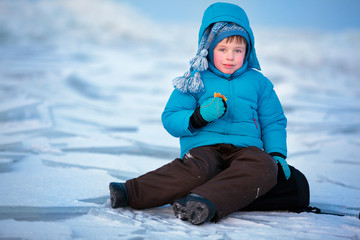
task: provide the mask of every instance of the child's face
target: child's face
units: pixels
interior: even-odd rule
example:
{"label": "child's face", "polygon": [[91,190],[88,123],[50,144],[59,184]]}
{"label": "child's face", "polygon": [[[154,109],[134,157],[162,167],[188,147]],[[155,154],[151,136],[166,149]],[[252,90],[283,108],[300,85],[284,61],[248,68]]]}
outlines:
{"label": "child's face", "polygon": [[246,53],[246,44],[243,42],[240,43],[236,41],[228,42],[227,44],[227,39],[226,38],[222,40],[222,41],[218,43],[214,49],[213,57],[214,59],[214,64],[217,69],[224,73],[228,74],[232,74],[236,71],[242,67],[243,63]]}

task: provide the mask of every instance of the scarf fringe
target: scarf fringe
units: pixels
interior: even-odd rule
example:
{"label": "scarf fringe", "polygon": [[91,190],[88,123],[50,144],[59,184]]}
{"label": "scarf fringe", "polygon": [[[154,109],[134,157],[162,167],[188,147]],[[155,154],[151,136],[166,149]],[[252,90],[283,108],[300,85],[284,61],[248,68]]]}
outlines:
{"label": "scarf fringe", "polygon": [[187,72],[183,75],[185,76],[178,77],[174,79],[173,80],[173,86],[178,90],[181,92],[186,93],[196,93],[204,91],[204,85],[200,77],[200,73],[198,72],[195,73],[192,77],[190,71]]}
{"label": "scarf fringe", "polygon": [[194,76],[195,77],[190,78],[190,81],[188,83],[188,88],[189,92],[196,93],[204,91],[204,86],[203,82],[200,77],[200,72],[196,72]]}

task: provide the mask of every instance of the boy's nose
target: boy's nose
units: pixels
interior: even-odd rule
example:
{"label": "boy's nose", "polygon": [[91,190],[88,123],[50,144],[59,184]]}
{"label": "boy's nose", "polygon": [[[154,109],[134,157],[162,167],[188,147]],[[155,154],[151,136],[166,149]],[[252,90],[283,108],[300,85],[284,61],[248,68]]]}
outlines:
{"label": "boy's nose", "polygon": [[226,56],[228,60],[232,60],[234,57],[233,53],[232,52],[228,52]]}

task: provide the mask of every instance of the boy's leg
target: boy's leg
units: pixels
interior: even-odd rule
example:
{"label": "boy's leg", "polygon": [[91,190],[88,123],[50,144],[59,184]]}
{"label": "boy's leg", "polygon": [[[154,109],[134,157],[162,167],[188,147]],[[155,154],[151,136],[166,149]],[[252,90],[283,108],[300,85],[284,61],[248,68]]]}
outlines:
{"label": "boy's leg", "polygon": [[183,159],[176,159],[154,171],[149,172],[139,177],[127,181],[126,186],[128,193],[130,207],[137,209],[141,209],[155,207],[171,203],[177,199],[184,197],[193,189],[201,185],[217,174],[221,171],[221,162],[216,151],[212,150],[217,147],[216,146],[207,146],[195,148],[189,151],[189,153],[185,155]]}
{"label": "boy's leg", "polygon": [[263,151],[255,147],[251,147],[247,148],[239,149],[226,157],[224,161],[229,161],[229,167],[207,182],[191,191],[191,192],[202,196],[211,201],[216,207],[216,221],[233,212],[237,211],[246,206],[262,195],[268,192],[271,188],[275,186],[277,181],[277,165],[270,155]]}

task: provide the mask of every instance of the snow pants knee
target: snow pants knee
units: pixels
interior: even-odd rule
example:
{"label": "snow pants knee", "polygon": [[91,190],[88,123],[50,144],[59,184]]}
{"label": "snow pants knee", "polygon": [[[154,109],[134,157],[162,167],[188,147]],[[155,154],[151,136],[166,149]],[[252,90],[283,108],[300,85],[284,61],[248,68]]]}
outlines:
{"label": "snow pants knee", "polygon": [[127,181],[126,186],[128,191],[130,208],[138,209],[142,209],[160,206],[171,203],[178,199],[186,196],[190,193],[199,194],[212,202],[216,208],[216,220],[220,219],[233,212],[237,211],[246,206],[275,186],[277,181],[277,165],[273,158],[265,152],[260,149],[255,147],[241,148],[237,148],[229,144],[219,144],[215,145],[198,147],[191,150],[181,159],[178,158],[171,162],[153,171],[147,173],[139,177]]}

